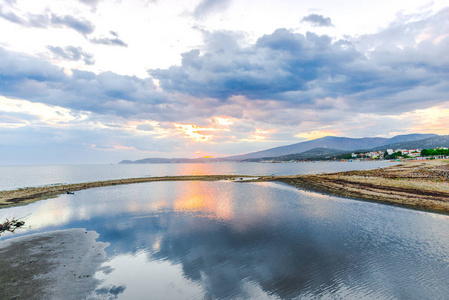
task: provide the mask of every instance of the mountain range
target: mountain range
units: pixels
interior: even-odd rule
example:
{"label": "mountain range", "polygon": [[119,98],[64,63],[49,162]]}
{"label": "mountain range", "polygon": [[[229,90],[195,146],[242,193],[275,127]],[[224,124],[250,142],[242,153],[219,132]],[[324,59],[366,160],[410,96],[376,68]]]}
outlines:
{"label": "mountain range", "polygon": [[126,160],[120,162],[120,164],[147,163],[188,163],[211,162],[236,161],[255,161],[265,159],[274,159],[282,157],[282,160],[303,158],[301,159],[308,159],[332,155],[336,155],[356,151],[376,151],[390,149],[403,149],[422,148],[449,147],[449,135],[440,136],[435,134],[410,134],[406,135],[399,135],[392,138],[382,138],[376,137],[356,138],[338,137],[330,136],[285,146],[277,147],[255,152],[239,155],[220,158],[200,158],[196,159],[176,158],[171,159],[157,158],[148,158],[134,161]]}

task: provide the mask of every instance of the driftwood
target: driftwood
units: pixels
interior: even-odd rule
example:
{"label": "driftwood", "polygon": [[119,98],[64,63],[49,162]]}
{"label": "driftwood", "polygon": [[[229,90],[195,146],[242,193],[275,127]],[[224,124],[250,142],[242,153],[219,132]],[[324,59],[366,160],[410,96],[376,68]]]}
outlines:
{"label": "driftwood", "polygon": [[14,219],[10,220],[6,219],[7,220],[3,223],[0,223],[0,234],[6,231],[12,232],[16,231],[14,230],[21,227],[26,223],[23,221],[12,218]]}

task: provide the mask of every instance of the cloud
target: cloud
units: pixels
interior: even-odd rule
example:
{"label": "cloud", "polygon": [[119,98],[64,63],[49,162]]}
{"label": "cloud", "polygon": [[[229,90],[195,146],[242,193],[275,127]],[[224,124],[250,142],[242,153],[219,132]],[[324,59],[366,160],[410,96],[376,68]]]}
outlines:
{"label": "cloud", "polygon": [[47,47],[55,56],[55,57],[73,61],[78,61],[83,60],[86,65],[93,65],[95,62],[94,58],[93,60],[93,55],[83,51],[81,47],[68,46],[64,49],[60,47],[48,46]]}
{"label": "cloud", "polygon": [[231,0],[201,0],[201,1],[195,8],[192,14],[193,15],[195,19],[202,19],[206,17],[211,14],[223,11],[227,9],[230,6]]}
{"label": "cloud", "polygon": [[96,38],[90,39],[91,42],[95,44],[97,44],[113,46],[128,47],[128,46],[124,41],[120,39],[117,33],[113,31],[110,31],[110,35],[113,37],[107,38],[109,37]]}
{"label": "cloud", "polygon": [[98,4],[98,3],[102,1],[103,0],[77,0],[80,2],[87,5],[95,8]]}
{"label": "cloud", "polygon": [[[121,75],[111,72],[93,73],[74,69],[69,76],[64,70],[42,59],[17,53],[0,48],[0,95],[63,107],[73,111],[87,111],[115,121],[100,123],[108,128],[131,127],[116,120],[124,118],[135,121],[132,133],[114,135],[123,142],[120,146],[141,149],[152,149],[172,151],[196,150],[217,152],[217,144],[221,154],[243,152],[242,147],[253,150],[290,143],[294,135],[307,132],[332,130],[338,134],[356,134],[377,135],[381,132],[389,132],[391,127],[408,129],[412,121],[392,118],[416,110],[437,106],[448,101],[449,83],[449,39],[445,36],[449,25],[442,21],[448,10],[426,18],[408,19],[392,24],[379,33],[341,40],[334,40],[328,36],[311,33],[301,34],[285,29],[279,29],[261,37],[253,44],[242,46],[243,34],[229,31],[203,32],[205,45],[182,54],[182,63],[165,69],[149,70],[149,74],[159,80],[160,86],[155,86],[152,79]],[[182,132],[177,131],[173,123],[207,128],[212,127],[220,130],[205,132],[213,137],[199,149],[194,142],[186,145]],[[87,60],[81,48],[53,47],[49,50],[57,57],[72,60]],[[209,121],[216,116],[232,119],[233,123],[223,128]],[[116,149],[114,143],[107,140],[97,143],[93,137],[89,143],[96,144],[96,149]],[[12,118],[2,117],[3,123],[18,127],[31,121],[21,122],[19,115]],[[152,146],[146,144],[148,134],[164,138],[151,140]],[[146,141],[141,145],[132,134],[142,134],[139,138]],[[111,31],[108,38],[118,38],[118,33]],[[352,128],[345,131],[337,128]],[[348,119],[358,120],[352,123]]]}
{"label": "cloud", "polygon": [[310,14],[302,19],[301,22],[306,22],[311,24],[312,26],[317,27],[333,27],[334,25],[332,23],[330,18],[328,17],[325,18],[324,16],[316,14]]}
{"label": "cloud", "polygon": [[98,74],[73,69],[73,75],[68,75],[60,68],[40,59],[8,51],[0,48],[0,94],[9,97],[24,99],[31,101],[60,106],[72,109],[83,110],[106,114],[110,113],[118,115],[134,115],[146,112],[156,115],[163,112],[165,108],[158,106],[166,101],[165,95],[157,91],[151,79],[141,79],[134,76],[119,75],[112,72],[105,72]]}
{"label": "cloud", "polygon": [[[252,45],[241,47],[237,34],[222,31],[205,34],[205,43],[204,47],[183,53],[181,65],[163,69],[152,69],[147,72],[159,81],[162,88],[166,91],[191,95],[193,97],[218,99],[222,103],[227,103],[231,97],[242,96],[250,100],[273,100],[286,103],[297,109],[335,110],[336,105],[355,111],[363,112],[367,110],[379,113],[399,113],[413,109],[429,107],[446,98],[446,94],[449,90],[449,38],[445,32],[449,32],[449,23],[440,21],[448,14],[449,8],[424,19],[395,24],[376,34],[342,40],[335,40],[325,35],[295,33],[285,29],[277,29],[273,33],[262,36]],[[403,33],[403,38],[397,38]]]}
{"label": "cloud", "polygon": [[73,29],[78,32],[84,35],[91,34],[95,30],[95,26],[90,22],[86,20],[78,19],[72,16],[67,15],[65,16],[58,16],[52,13],[51,18],[51,24],[54,25],[61,25]]}
{"label": "cloud", "polygon": [[79,19],[69,15],[61,16],[48,12],[41,14],[27,14],[25,18],[18,15],[11,11],[5,12],[2,6],[0,6],[0,18],[2,18],[13,23],[21,25],[27,27],[42,28],[55,27],[64,27],[72,29],[83,35],[87,35],[93,33],[96,27],[89,21],[83,19]]}

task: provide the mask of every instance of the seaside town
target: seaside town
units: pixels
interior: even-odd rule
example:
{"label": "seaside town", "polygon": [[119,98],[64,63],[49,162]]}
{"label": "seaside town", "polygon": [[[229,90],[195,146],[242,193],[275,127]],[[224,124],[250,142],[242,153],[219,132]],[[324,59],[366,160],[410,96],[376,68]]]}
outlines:
{"label": "seaside town", "polygon": [[421,160],[449,159],[449,148],[445,147],[436,147],[432,149],[423,149],[419,148],[413,149],[389,149],[377,151],[359,152],[357,151],[350,154],[333,155],[329,155],[325,157],[319,157],[308,159],[298,159],[284,160],[280,159],[262,160],[259,162],[266,163],[289,163],[298,162],[331,160],[336,161],[346,161],[350,162],[355,161],[366,161],[375,160],[396,161]]}
{"label": "seaside town", "polygon": [[449,152],[448,148],[444,147],[438,147],[431,149],[398,149],[394,150],[392,149],[388,149],[385,151],[373,151],[361,153],[352,153],[350,158],[358,160],[371,159],[375,160],[379,159],[390,160],[417,160],[438,159],[442,159],[449,158]]}

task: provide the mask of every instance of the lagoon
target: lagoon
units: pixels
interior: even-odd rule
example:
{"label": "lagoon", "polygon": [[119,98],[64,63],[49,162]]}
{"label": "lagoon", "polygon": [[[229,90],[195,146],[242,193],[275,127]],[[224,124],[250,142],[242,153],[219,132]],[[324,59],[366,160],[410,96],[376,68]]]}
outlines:
{"label": "lagoon", "polygon": [[[91,280],[82,296],[94,299],[113,297],[120,299],[141,299],[150,297],[156,299],[295,299],[342,299],[414,299],[445,298],[449,291],[447,280],[449,274],[449,216],[441,215],[311,193],[281,184],[219,181],[215,182],[155,182],[98,188],[80,191],[73,195],[65,195],[19,207],[0,209],[0,219],[25,216],[27,228],[0,237],[0,246],[22,236],[81,228],[96,235],[96,249],[102,244],[105,253],[99,252],[101,259],[86,276]],[[84,245],[74,242],[73,248]],[[87,254],[91,246],[84,246]]]}

